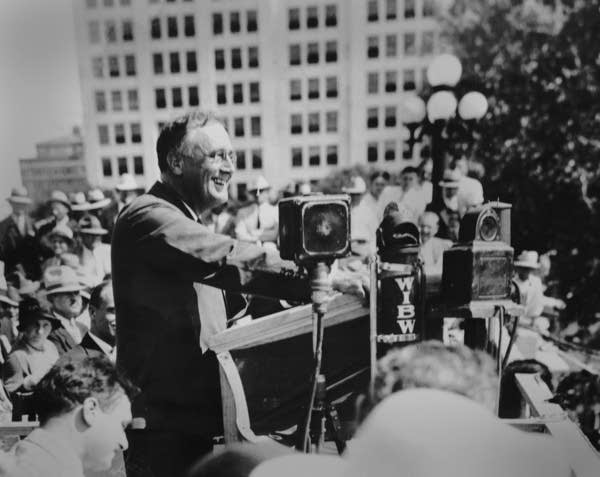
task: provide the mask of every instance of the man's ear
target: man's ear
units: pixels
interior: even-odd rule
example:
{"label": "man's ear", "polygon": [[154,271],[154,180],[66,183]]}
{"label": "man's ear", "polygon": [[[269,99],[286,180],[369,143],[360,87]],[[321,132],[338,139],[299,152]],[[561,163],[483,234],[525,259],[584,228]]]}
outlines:
{"label": "man's ear", "polygon": [[95,423],[99,417],[101,412],[99,404],[97,399],[93,397],[88,397],[83,402],[81,411],[83,420],[87,425],[91,427]]}
{"label": "man's ear", "polygon": [[167,157],[167,162],[171,173],[177,176],[181,175],[183,172],[183,158],[181,155],[174,153],[169,153]]}

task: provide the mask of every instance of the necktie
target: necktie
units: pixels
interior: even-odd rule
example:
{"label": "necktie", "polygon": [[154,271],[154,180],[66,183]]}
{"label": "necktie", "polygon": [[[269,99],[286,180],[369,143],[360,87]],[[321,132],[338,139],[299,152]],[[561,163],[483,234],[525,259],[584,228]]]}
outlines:
{"label": "necktie", "polygon": [[257,206],[257,229],[259,229],[261,228],[260,213],[260,206]]}

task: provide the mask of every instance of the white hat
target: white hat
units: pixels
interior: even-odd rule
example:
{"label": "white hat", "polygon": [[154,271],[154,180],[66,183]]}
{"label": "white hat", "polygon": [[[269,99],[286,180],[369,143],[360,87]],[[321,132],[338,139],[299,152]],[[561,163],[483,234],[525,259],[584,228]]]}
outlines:
{"label": "white hat", "polygon": [[87,199],[90,205],[88,210],[93,210],[100,209],[104,208],[110,204],[111,200],[110,198],[106,198],[102,190],[97,188],[88,191],[87,195]]}
{"label": "white hat", "polygon": [[448,169],[444,171],[443,178],[439,183],[440,187],[455,188],[459,187],[459,183],[462,177],[461,172],[457,169]]}
{"label": "white hat", "polygon": [[264,176],[260,175],[255,178],[255,179],[250,185],[248,189],[250,191],[262,191],[270,188],[271,186],[270,185]]}
{"label": "white hat", "polygon": [[360,176],[355,176],[351,178],[351,182],[349,186],[342,187],[342,191],[349,194],[363,194],[367,191],[365,180]]}
{"label": "white hat", "polygon": [[139,189],[139,187],[134,178],[131,174],[125,173],[120,176],[120,180],[118,184],[114,187],[119,191],[133,191]]}
{"label": "white hat", "polygon": [[85,288],[81,283],[74,268],[64,265],[58,266],[50,266],[45,270],[43,278],[43,287],[42,294],[49,295],[60,293],[73,292],[81,292],[81,290]]}
{"label": "white hat", "polygon": [[28,205],[32,203],[31,197],[29,198],[27,189],[21,186],[20,187],[16,187],[11,190],[11,195],[7,199],[8,202],[18,204]]}
{"label": "white hat", "polygon": [[523,250],[514,263],[514,267],[520,267],[524,268],[537,269],[539,268],[539,261],[538,263],[539,256],[536,251],[531,251]]}
{"label": "white hat", "polygon": [[81,212],[90,210],[90,205],[87,201],[85,194],[82,192],[76,192],[71,194],[70,195],[71,205],[71,209],[76,212]]}

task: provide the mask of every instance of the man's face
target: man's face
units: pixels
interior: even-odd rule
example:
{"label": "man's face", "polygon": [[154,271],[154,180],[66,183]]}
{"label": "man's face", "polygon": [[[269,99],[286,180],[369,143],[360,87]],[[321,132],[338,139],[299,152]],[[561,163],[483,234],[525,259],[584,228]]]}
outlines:
{"label": "man's face", "polygon": [[94,398],[88,398],[83,404],[85,421],[89,426],[84,433],[84,450],[83,463],[85,468],[98,471],[109,469],[117,452],[126,450],[129,445],[124,431],[130,424],[132,419],[130,399],[124,394],[120,394],[117,399],[106,411],[102,411]]}
{"label": "man's face", "polygon": [[228,133],[220,123],[215,122],[207,124],[203,127],[190,130],[186,136],[185,143],[182,148],[184,156],[181,172],[185,199],[189,201],[197,213],[201,213],[226,202],[228,198],[228,187],[234,168],[232,159],[233,149]]}
{"label": "man's face", "polygon": [[81,313],[82,307],[82,299],[80,291],[73,292],[57,293],[50,296],[50,300],[55,311],[62,316],[68,319],[75,318]]}
{"label": "man's face", "polygon": [[57,220],[61,220],[68,215],[69,210],[66,206],[66,205],[61,202],[56,201],[52,201],[50,205],[51,213],[55,216]]}
{"label": "man's face", "polygon": [[11,203],[11,207],[14,215],[19,216],[25,215],[27,211],[29,206],[27,204],[13,203],[15,202]]}
{"label": "man's face", "polygon": [[116,319],[114,299],[112,287],[108,286],[103,292],[101,302],[98,308],[90,305],[89,309],[91,320],[91,332],[109,344],[114,345],[115,341],[116,327]]}
{"label": "man's face", "polygon": [[379,176],[371,182],[371,184],[370,191],[374,198],[378,199],[381,194],[383,190],[386,186],[388,182],[381,176]]}
{"label": "man's face", "polygon": [[418,182],[418,177],[416,173],[412,172],[408,173],[403,173],[401,176],[401,187],[402,187],[404,191],[406,191],[417,186]]}
{"label": "man's face", "polygon": [[69,252],[69,244],[67,240],[61,236],[55,235],[51,237],[50,241],[54,255],[58,257],[65,253]]}
{"label": "man's face", "polygon": [[518,276],[520,280],[524,281],[528,280],[531,273],[531,269],[524,267],[516,267],[516,271]]}
{"label": "man's face", "polygon": [[83,233],[80,234],[80,235],[82,243],[87,249],[92,250],[101,242],[100,236],[91,234]]}
{"label": "man's face", "polygon": [[433,217],[426,215],[419,219],[419,223],[421,236],[421,242],[424,244],[433,237],[437,233],[438,229],[438,225],[437,220]]}

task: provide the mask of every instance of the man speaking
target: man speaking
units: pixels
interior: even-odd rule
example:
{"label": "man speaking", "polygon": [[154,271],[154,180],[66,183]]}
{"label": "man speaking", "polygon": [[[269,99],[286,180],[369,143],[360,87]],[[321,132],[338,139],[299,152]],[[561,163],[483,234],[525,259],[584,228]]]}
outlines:
{"label": "man speaking", "polygon": [[279,268],[266,262],[263,248],[212,233],[202,222],[203,216],[216,206],[228,201],[228,187],[234,170],[235,154],[227,131],[212,114],[198,111],[179,118],[163,127],[157,142],[157,156],[162,179],[122,211],[115,225],[112,249],[113,279],[117,321],[117,364],[142,391],[133,403],[134,428],[128,434],[130,446],[126,459],[127,476],[180,476],[199,456],[212,450],[212,439],[221,429],[221,409],[218,367],[215,355],[205,347],[209,336],[226,328],[227,306],[223,290],[246,291],[275,297],[307,301],[310,293],[307,281],[278,273]]}

